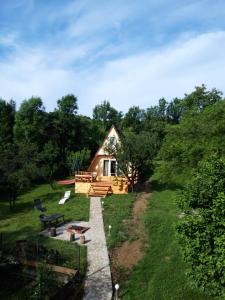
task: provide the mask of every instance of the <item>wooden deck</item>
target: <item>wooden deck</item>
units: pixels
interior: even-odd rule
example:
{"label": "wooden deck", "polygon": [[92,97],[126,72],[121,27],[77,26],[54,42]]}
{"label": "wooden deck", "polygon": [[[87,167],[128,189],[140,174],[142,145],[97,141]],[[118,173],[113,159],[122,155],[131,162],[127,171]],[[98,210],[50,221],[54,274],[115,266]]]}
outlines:
{"label": "wooden deck", "polygon": [[110,194],[127,194],[128,192],[128,182],[126,178],[121,176],[99,176],[95,177],[96,173],[91,178],[91,172],[78,172],[80,173],[75,175],[75,193],[85,194],[88,196],[95,196],[104,197]]}

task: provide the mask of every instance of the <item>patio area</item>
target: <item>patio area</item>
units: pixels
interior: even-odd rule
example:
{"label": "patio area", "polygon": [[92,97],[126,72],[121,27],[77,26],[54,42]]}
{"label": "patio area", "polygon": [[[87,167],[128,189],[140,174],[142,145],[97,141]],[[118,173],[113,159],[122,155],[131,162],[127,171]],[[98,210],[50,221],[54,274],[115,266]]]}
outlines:
{"label": "patio area", "polygon": [[[51,238],[61,240],[70,241],[70,234],[72,233],[67,231],[68,227],[73,226],[77,226],[88,227],[90,228],[83,233],[75,233],[75,240],[70,243],[80,243],[80,236],[83,235],[85,236],[85,243],[83,244],[87,246],[87,259],[88,265],[85,283],[84,292],[84,300],[112,300],[112,284],[110,266],[105,236],[102,213],[101,201],[101,197],[90,197],[90,219],[88,222],[80,221],[73,221],[62,225],[56,228],[56,236]],[[49,230],[47,229],[39,233],[45,236],[49,236]]]}
{"label": "patio area", "polygon": [[[86,221],[74,221],[66,223],[65,223],[60,226],[56,228],[56,236],[51,238],[59,240],[70,241],[70,238],[71,232],[68,232],[67,229],[72,226],[86,227],[90,228],[83,233],[75,233],[75,238],[72,242],[76,243],[75,242],[80,244],[80,236],[85,236],[85,245],[88,245],[90,242],[92,237],[92,232],[91,223]],[[48,229],[46,229],[42,231],[38,234],[48,237],[50,236],[50,230]]]}

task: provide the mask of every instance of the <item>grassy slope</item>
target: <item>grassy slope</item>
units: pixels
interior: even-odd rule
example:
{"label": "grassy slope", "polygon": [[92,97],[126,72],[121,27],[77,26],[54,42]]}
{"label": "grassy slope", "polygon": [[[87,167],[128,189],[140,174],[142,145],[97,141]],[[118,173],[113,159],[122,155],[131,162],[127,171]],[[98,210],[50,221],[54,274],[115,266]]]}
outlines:
{"label": "grassy slope", "polygon": [[[39,219],[40,212],[33,209],[33,200],[36,198],[40,198],[42,202],[43,206],[47,208],[46,214],[57,213],[64,213],[66,221],[77,220],[89,220],[89,200],[85,196],[75,195],[72,188],[70,200],[63,205],[58,204],[59,199],[64,195],[65,190],[69,188],[61,188],[53,191],[50,186],[46,184],[47,185],[41,185],[19,197],[17,201],[15,210],[10,212],[8,202],[3,199],[0,199],[0,232],[3,233],[3,243],[7,245],[7,246],[14,245],[16,240],[28,238],[39,242],[50,248],[57,249],[68,261],[68,266],[72,264],[73,266],[77,267],[77,259],[76,255],[77,245],[71,244],[72,243],[37,236],[41,229],[41,225]],[[81,247],[81,265],[85,267],[86,259],[86,251],[85,247]]]}
{"label": "grassy slope", "polygon": [[[131,215],[133,204],[136,197],[136,193],[132,193],[125,195],[112,195],[104,199],[104,214],[103,212],[104,219],[104,223],[105,229],[108,248],[110,249],[118,245],[127,239],[127,234],[126,227],[123,221],[129,218]],[[109,225],[113,226],[112,227],[110,236],[108,235],[109,231]]]}
{"label": "grassy slope", "polygon": [[[174,202],[175,191],[157,188],[156,186],[154,192],[150,199],[149,204],[143,220],[149,241],[148,245],[145,245],[145,255],[141,262],[135,267],[129,277],[120,283],[120,298],[128,300],[140,299],[159,300],[174,300],[178,299],[187,300],[205,300],[212,299],[195,291],[191,290],[187,283],[187,279],[185,275],[185,265],[182,260],[180,255],[178,246],[175,237],[175,225],[178,219],[178,211]],[[107,223],[114,224],[115,235],[120,232],[119,236],[123,236],[120,227],[124,216],[129,216],[129,213],[124,211],[126,204],[129,209],[132,202],[125,204],[123,208],[117,208],[118,202],[114,201],[105,209],[105,214],[108,218]],[[112,241],[108,244],[113,247],[118,245],[119,238],[112,236]],[[117,210],[122,212],[118,215]]]}
{"label": "grassy slope", "polygon": [[158,190],[155,190],[149,202],[149,206],[144,218],[146,232],[149,238],[149,246],[142,261],[137,265],[129,279],[126,283],[126,289],[124,289],[124,294],[123,299],[162,299],[169,300],[182,299],[205,300],[210,298],[195,291],[191,290],[187,283],[187,279],[185,275],[185,266],[180,255],[178,246],[175,237],[175,226],[178,219],[179,212],[176,207],[174,200],[175,192],[171,190],[158,188]]}
{"label": "grassy slope", "polygon": [[65,221],[78,220],[88,220],[89,216],[89,200],[85,197],[76,195],[72,192],[70,200],[63,205],[59,205],[58,202],[64,194],[65,188],[54,190],[52,190],[49,185],[42,185],[35,188],[31,191],[26,193],[18,198],[14,212],[9,210],[8,202],[3,199],[0,199],[0,232],[5,233],[7,238],[8,242],[13,242],[18,239],[22,239],[36,235],[41,229],[41,225],[39,219],[39,215],[42,213],[33,209],[33,200],[36,198],[40,198],[43,206],[47,208],[45,214],[60,213],[65,214]]}

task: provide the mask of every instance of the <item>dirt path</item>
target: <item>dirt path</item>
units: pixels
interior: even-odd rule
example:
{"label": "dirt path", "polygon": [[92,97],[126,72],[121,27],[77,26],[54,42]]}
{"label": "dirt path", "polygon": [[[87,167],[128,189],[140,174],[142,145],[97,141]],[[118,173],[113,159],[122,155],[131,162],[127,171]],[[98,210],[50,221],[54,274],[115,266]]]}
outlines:
{"label": "dirt path", "polygon": [[144,254],[143,247],[147,238],[144,231],[144,227],[142,221],[143,214],[147,208],[148,200],[151,194],[148,190],[147,192],[143,192],[138,195],[133,207],[132,219],[126,222],[126,226],[128,230],[129,239],[123,243],[120,247],[113,249],[110,254],[111,260],[112,271],[113,279],[115,280],[119,279],[118,269],[125,269],[129,272],[133,267],[133,266],[137,264],[139,260],[141,260]]}

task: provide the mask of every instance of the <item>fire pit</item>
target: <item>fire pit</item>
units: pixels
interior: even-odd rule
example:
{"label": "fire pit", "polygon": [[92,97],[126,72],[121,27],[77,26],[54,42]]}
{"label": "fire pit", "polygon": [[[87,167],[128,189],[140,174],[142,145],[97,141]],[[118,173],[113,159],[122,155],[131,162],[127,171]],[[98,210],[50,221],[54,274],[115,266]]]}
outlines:
{"label": "fire pit", "polygon": [[74,233],[82,234],[86,232],[89,228],[90,230],[90,227],[79,226],[75,225],[73,225],[69,226],[66,230],[67,232]]}

